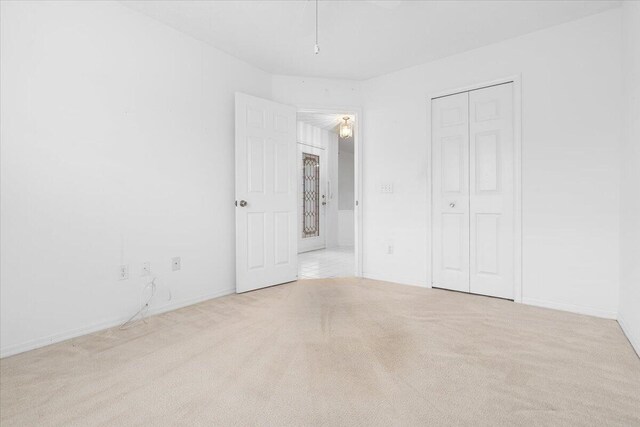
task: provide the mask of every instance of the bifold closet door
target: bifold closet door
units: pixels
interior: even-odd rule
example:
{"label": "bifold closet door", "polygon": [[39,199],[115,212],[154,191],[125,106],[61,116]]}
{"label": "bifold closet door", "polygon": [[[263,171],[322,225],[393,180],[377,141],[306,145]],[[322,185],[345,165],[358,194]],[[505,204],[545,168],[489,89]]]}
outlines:
{"label": "bifold closet door", "polygon": [[469,109],[469,94],[465,92],[432,100],[432,172],[433,210],[432,214],[433,286],[460,291],[469,292],[469,236]]}
{"label": "bifold closet door", "polygon": [[485,88],[469,92],[470,193],[470,292],[485,295],[513,299],[514,277],[514,146],[513,105],[513,84],[509,83]]}

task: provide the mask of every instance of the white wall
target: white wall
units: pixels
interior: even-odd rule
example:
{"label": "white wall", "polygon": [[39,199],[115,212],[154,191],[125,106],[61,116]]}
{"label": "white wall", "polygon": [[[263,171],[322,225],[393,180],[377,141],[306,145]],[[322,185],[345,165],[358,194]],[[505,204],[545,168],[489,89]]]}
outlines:
{"label": "white wall", "polygon": [[339,151],[339,170],[338,174],[339,184],[339,210],[354,210],[354,153],[346,150]]}
{"label": "white wall", "polygon": [[623,93],[624,111],[622,155],[621,212],[620,234],[621,238],[621,279],[619,321],[636,350],[640,355],[640,6],[639,2],[625,1],[623,5],[622,15],[623,35]]}
{"label": "white wall", "polygon": [[[621,98],[620,94],[621,62],[620,10],[604,13],[366,81],[363,85],[366,145],[364,152],[364,272],[365,276],[427,286],[428,265],[427,256],[428,234],[427,213],[430,208],[427,198],[429,167],[427,163],[427,94],[521,73],[523,93],[523,295],[525,302],[615,318],[618,306],[620,185],[619,166]],[[379,185],[384,182],[394,184],[394,194],[380,194]],[[394,254],[388,255],[386,249],[390,241],[395,246]]]}
{"label": "white wall", "polygon": [[354,153],[342,149],[339,153],[339,171],[338,175],[339,183],[339,231],[338,242],[339,246],[353,246],[355,241],[354,212]]}
{"label": "white wall", "polygon": [[[166,286],[174,293],[170,308],[234,291],[234,90],[270,98],[271,76],[115,2],[1,2],[1,68],[2,101],[1,132],[1,354],[6,355],[118,323],[137,311],[143,279],[139,277],[141,263],[149,261],[162,286],[156,309],[166,304]],[[117,281],[119,264],[130,264],[130,280]],[[170,273],[170,258],[182,256],[182,271]]]}
{"label": "white wall", "polygon": [[328,172],[329,188],[327,192],[327,203],[326,207],[327,225],[327,232],[326,247],[329,248],[337,247],[339,244],[339,156],[339,146],[338,135],[334,132],[324,130],[324,134],[327,142]]}
{"label": "white wall", "polygon": [[362,105],[362,101],[361,82],[349,80],[328,79],[275,75],[272,79],[272,93],[274,101],[296,106],[309,107],[358,107]]}
{"label": "white wall", "polygon": [[339,210],[339,217],[338,224],[339,230],[338,241],[338,245],[342,247],[351,247],[355,245],[355,219],[354,215],[355,213],[353,209],[349,210]]}

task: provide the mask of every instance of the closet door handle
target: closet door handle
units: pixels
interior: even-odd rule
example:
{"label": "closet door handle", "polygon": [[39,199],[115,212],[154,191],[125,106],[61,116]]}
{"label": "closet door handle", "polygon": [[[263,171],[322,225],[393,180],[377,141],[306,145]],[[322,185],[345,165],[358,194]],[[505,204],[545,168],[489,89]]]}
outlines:
{"label": "closet door handle", "polygon": [[456,203],[454,202],[452,202],[448,205],[452,208],[454,208],[456,205]]}

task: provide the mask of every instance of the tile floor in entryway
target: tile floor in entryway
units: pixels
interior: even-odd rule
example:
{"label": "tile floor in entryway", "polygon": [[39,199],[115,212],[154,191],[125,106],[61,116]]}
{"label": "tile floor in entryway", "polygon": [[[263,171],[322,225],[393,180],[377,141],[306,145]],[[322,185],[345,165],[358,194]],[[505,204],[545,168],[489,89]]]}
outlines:
{"label": "tile floor in entryway", "polygon": [[310,279],[340,277],[349,277],[355,275],[355,268],[354,247],[337,247],[332,248],[317,250],[298,254],[299,279]]}

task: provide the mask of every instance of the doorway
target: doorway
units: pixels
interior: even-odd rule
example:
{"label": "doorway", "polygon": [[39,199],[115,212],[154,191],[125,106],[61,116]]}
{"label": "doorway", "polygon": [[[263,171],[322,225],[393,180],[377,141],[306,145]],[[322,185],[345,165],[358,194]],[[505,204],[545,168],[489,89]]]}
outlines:
{"label": "doorway", "polygon": [[[362,207],[361,203],[362,185],[361,166],[362,152],[359,122],[363,112],[358,108],[342,109],[304,109],[241,93],[235,93],[235,196],[236,218],[236,293],[242,293],[297,280],[298,278],[362,276]],[[343,144],[351,145],[350,175],[343,177],[342,184],[351,184],[351,190],[341,190],[338,178],[341,123],[349,123],[341,135]],[[340,193],[351,205],[340,215]],[[302,241],[302,263],[305,268],[299,269],[299,245]],[[343,149],[343,159],[350,156]],[[334,125],[326,122],[330,117]]]}
{"label": "doorway", "polygon": [[309,279],[356,276],[356,243],[355,154],[356,122],[355,115],[344,111],[299,111],[297,115],[298,179],[298,279]]}

